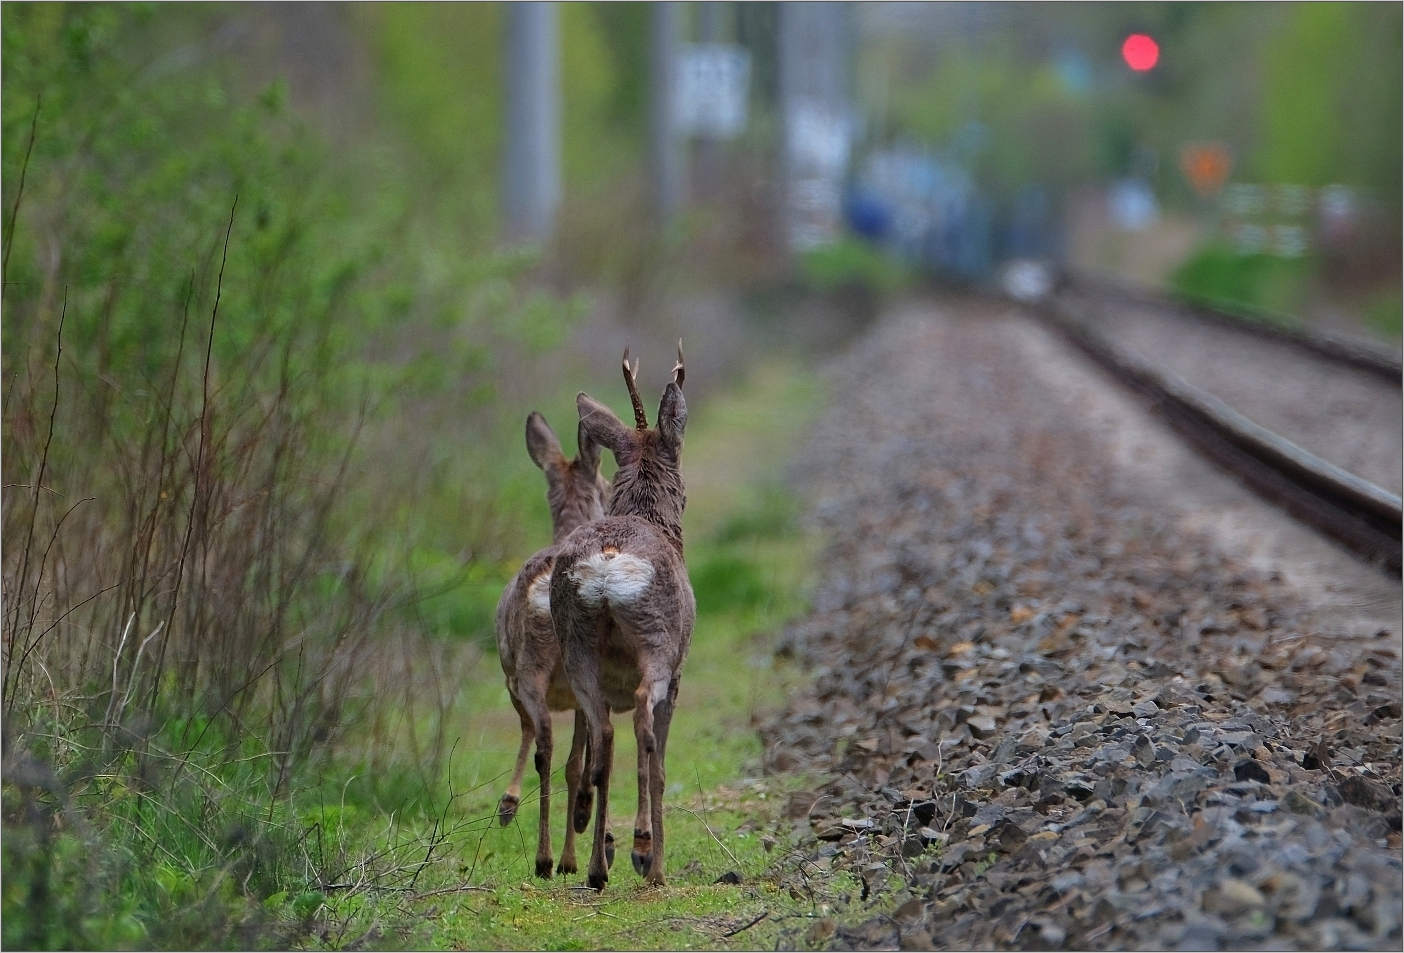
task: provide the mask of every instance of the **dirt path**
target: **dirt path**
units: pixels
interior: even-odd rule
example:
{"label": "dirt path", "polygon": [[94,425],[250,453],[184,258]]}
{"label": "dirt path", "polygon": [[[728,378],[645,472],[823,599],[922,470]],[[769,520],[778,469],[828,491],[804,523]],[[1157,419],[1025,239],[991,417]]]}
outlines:
{"label": "dirt path", "polygon": [[864,882],[863,898],[841,914],[832,942],[842,947],[1398,947],[1400,942],[1400,588],[1265,506],[1182,450],[1164,430],[1041,329],[1003,306],[948,302],[892,315],[835,365],[831,387],[838,398],[797,467],[831,542],[813,614],[790,627],[782,649],[811,665],[814,682],[763,729],[769,770],[818,769],[832,780],[789,804],[806,857],[802,873],[847,869]]}

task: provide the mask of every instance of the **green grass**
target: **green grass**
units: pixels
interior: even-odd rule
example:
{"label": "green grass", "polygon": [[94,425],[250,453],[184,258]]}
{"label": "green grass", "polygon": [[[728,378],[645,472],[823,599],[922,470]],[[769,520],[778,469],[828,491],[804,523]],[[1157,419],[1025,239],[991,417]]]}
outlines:
{"label": "green grass", "polygon": [[1380,293],[1369,301],[1364,311],[1365,320],[1371,329],[1384,340],[1397,344],[1404,332],[1404,301],[1398,288]]}
{"label": "green grass", "polygon": [[[485,657],[477,673],[482,679],[464,700],[463,717],[467,727],[450,770],[463,794],[451,809],[460,829],[444,847],[446,859],[416,885],[422,893],[467,884],[477,890],[430,897],[394,908],[402,923],[425,918],[412,940],[418,945],[479,949],[699,948],[717,945],[709,917],[733,927],[767,909],[795,904],[760,877],[776,854],[763,848],[760,831],[737,830],[757,815],[767,826],[772,785],[740,785],[746,773],[754,771],[760,745],[749,718],[760,697],[766,695],[770,662],[763,645],[731,620],[713,618],[700,621],[687,663],[669,747],[667,813],[669,884],[661,889],[645,888],[626,858],[636,804],[633,769],[636,754],[627,714],[614,718],[618,731],[610,806],[611,826],[621,846],[605,893],[584,889],[584,874],[538,882],[532,875],[537,825],[534,772],[529,770],[519,817],[505,829],[496,823],[495,808],[516,754],[518,727],[493,657]],[[552,840],[558,858],[565,819],[562,764],[572,728],[569,714],[556,716],[557,757],[553,781]],[[743,874],[744,886],[716,885],[716,879],[730,870]],[[582,868],[588,860],[589,840],[584,837],[576,847]]]}

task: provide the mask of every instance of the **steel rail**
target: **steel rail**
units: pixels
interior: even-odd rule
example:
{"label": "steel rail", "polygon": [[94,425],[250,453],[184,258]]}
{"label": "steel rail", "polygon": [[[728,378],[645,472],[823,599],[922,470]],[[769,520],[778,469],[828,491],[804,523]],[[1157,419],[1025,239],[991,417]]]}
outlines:
{"label": "steel rail", "polygon": [[1219,399],[1167,371],[1155,368],[1126,349],[1113,345],[1062,302],[1048,298],[1032,308],[1103,369],[1148,399],[1154,409],[1187,441],[1260,494],[1295,517],[1340,542],[1366,560],[1397,576],[1401,571],[1401,498],[1312,454],[1284,438],[1252,422]]}
{"label": "steel rail", "polygon": [[1288,327],[1273,323],[1268,317],[1243,307],[1227,308],[1123,285],[1081,274],[1066,275],[1066,286],[1075,292],[1117,298],[1169,311],[1197,320],[1259,337],[1288,343],[1316,356],[1378,376],[1398,386],[1404,386],[1404,370],[1401,365],[1401,356],[1374,342],[1341,335]]}

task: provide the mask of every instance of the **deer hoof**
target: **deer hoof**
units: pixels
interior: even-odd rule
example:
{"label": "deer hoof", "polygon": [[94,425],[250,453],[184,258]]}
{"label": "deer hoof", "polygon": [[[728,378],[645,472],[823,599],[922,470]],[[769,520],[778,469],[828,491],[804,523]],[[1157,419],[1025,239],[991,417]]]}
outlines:
{"label": "deer hoof", "polygon": [[536,861],[536,868],[535,872],[537,877],[543,879],[550,879],[552,875],[552,862],[550,856],[543,858],[538,857]]}
{"label": "deer hoof", "polygon": [[518,797],[508,794],[504,794],[499,803],[498,814],[498,818],[502,826],[506,826],[510,824],[514,818],[517,812],[519,804]]}
{"label": "deer hoof", "polygon": [[573,875],[578,872],[577,865],[574,858],[568,859],[563,856],[556,868],[557,875]]}
{"label": "deer hoof", "polygon": [[605,835],[605,853],[606,867],[611,869],[614,862],[616,851],[614,838],[611,832],[607,831]]}
{"label": "deer hoof", "polygon": [[652,841],[651,832],[635,830],[634,835],[634,844],[631,853],[632,864],[637,874],[643,877],[650,867],[652,858]]}
{"label": "deer hoof", "polygon": [[588,875],[588,885],[593,889],[599,892],[603,891],[608,882],[608,878],[607,873],[591,871]]}
{"label": "deer hoof", "polygon": [[577,793],[576,802],[574,806],[573,825],[576,834],[584,833],[589,825],[593,802],[593,793],[582,789]]}

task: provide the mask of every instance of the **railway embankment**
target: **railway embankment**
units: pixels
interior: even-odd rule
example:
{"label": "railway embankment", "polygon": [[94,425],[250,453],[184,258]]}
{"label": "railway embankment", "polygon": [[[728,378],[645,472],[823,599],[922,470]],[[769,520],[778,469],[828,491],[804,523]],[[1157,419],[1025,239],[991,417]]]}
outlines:
{"label": "railway embankment", "polygon": [[812,613],[790,625],[779,651],[806,664],[812,680],[762,727],[768,771],[813,771],[816,785],[789,798],[797,887],[847,871],[862,891],[793,942],[853,948],[1397,948],[1401,940],[1399,584],[1266,504],[1177,444],[1174,435],[1048,331],[1007,305],[945,301],[890,315],[831,367],[832,405],[794,471],[829,542]]}

